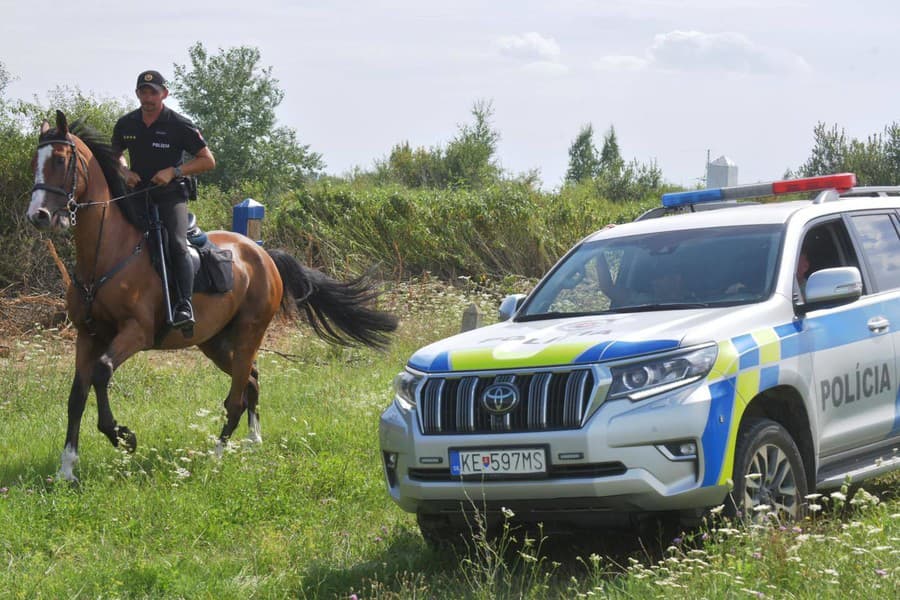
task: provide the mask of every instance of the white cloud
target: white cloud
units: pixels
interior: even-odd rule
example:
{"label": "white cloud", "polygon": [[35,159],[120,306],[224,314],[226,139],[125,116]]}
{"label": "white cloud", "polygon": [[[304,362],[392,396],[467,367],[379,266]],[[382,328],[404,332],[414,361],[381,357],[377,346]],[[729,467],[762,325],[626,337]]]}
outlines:
{"label": "white cloud", "polygon": [[708,70],[750,73],[789,73],[809,70],[809,66],[801,56],[786,51],[768,48],[758,45],[743,34],[731,32],[715,33],[706,33],[695,31],[673,31],[668,33],[656,35],[648,53],[659,67],[688,71],[704,71]]}
{"label": "white cloud", "polygon": [[504,36],[496,40],[495,44],[500,54],[514,59],[525,60],[531,62],[553,60],[557,59],[561,53],[559,46],[553,38],[543,36],[536,32],[529,32],[521,35]]}
{"label": "white cloud", "polygon": [[759,45],[743,34],[734,32],[709,33],[676,30],[667,33],[657,34],[651,46],[645,51],[644,56],[605,56],[595,63],[596,68],[602,70],[631,70],[647,67],[676,71],[717,72],[748,74],[778,74],[810,72],[809,64],[802,56],[780,49],[769,48]]}

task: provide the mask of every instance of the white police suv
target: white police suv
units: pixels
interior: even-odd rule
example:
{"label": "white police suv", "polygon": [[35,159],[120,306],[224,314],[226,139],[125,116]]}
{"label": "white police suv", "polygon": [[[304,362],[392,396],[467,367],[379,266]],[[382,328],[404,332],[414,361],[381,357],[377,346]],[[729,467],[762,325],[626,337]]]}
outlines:
{"label": "white police suv", "polygon": [[[396,397],[380,418],[380,443],[389,494],[404,510],[415,512],[425,539],[436,543],[470,531],[465,514],[476,510],[490,516],[508,507],[518,519],[570,526],[628,524],[649,513],[674,512],[686,521],[723,502],[732,513],[754,514],[761,505],[797,518],[811,490],[837,488],[848,478],[856,482],[900,467],[900,188],[858,188],[853,173],[663,195],[665,218],[648,218],[596,232],[574,247],[527,296],[509,296],[501,306],[502,322],[436,342],[416,352],[395,381]],[[811,200],[748,204],[735,199],[817,191]]]}

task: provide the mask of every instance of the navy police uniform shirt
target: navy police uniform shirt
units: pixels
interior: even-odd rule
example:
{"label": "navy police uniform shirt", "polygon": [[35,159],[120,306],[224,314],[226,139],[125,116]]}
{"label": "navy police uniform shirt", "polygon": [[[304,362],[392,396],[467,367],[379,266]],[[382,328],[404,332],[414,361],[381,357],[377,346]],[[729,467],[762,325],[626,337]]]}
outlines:
{"label": "navy police uniform shirt", "polygon": [[194,156],[207,145],[199,130],[190,120],[167,107],[164,106],[156,121],[149,126],[144,125],[140,108],[129,113],[117,120],[113,131],[112,142],[113,150],[118,153],[129,151],[130,168],[140,176],[142,186],[150,185],[150,180],[158,171],[182,164],[184,150]]}

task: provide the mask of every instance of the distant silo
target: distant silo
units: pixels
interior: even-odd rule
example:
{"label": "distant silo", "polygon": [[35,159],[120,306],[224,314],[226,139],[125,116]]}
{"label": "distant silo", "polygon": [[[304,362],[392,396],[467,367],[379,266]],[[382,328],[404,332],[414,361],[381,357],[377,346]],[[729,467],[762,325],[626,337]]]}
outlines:
{"label": "distant silo", "polygon": [[732,160],[725,156],[720,157],[707,164],[707,188],[716,188],[738,185],[738,167]]}

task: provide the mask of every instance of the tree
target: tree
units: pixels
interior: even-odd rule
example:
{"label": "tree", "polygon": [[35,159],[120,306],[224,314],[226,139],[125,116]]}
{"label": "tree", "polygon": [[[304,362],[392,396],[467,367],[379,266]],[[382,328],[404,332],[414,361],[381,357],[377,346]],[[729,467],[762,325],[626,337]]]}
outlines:
{"label": "tree", "polygon": [[845,132],[836,125],[827,130],[824,122],[819,122],[814,129],[814,145],[812,153],[805,163],[799,168],[798,173],[804,177],[842,172],[846,163],[846,156],[848,152],[848,145]]}
{"label": "tree", "polygon": [[475,101],[471,112],[475,123],[461,125],[456,136],[449,142],[444,153],[444,161],[450,185],[475,189],[482,187],[496,180],[500,174],[500,170],[494,159],[500,135],[491,125],[490,121],[493,114],[493,108],[490,101]]}
{"label": "tree", "polygon": [[56,110],[62,110],[68,117],[70,122],[79,119],[101,133],[110,136],[114,125],[118,118],[133,108],[121,100],[106,98],[99,98],[90,93],[84,93],[79,87],[59,86],[48,92],[46,103],[35,100],[31,102],[19,101],[14,110],[25,128],[30,131],[36,131],[44,119],[54,123]]}
{"label": "tree", "polygon": [[221,50],[215,55],[209,55],[201,42],[189,47],[190,67],[175,64],[172,89],[182,110],[200,127],[218,161],[216,169],[204,175],[204,180],[218,184],[224,189],[230,189],[248,181],[259,181],[268,192],[295,187],[324,168],[321,155],[309,150],[309,146],[299,144],[295,132],[289,128],[276,126],[275,110],[285,97],[272,73],[272,69],[260,67],[260,51],[256,48],[244,46]]}
{"label": "tree", "polygon": [[593,127],[590,123],[582,127],[569,149],[569,165],[566,176],[566,182],[577,183],[594,177],[599,173],[600,165],[596,148],[593,142]]}
{"label": "tree", "polygon": [[431,187],[438,187],[444,185],[447,178],[443,163],[443,151],[439,148],[429,150],[423,147],[413,149],[407,141],[394,146],[386,164],[377,165],[378,170],[386,175],[386,179],[396,181],[410,188]]}
{"label": "tree", "polygon": [[891,185],[896,185],[900,184],[900,124],[895,122],[885,128],[884,135],[884,155],[887,168],[891,176],[890,180],[884,183]]}
{"label": "tree", "polygon": [[814,145],[810,157],[799,167],[797,174],[804,177],[844,172],[852,172],[856,174],[860,185],[900,185],[900,125],[894,123],[886,127],[882,133],[868,136],[865,140],[848,139],[844,130],[835,125],[829,128],[821,121],[814,129]]}
{"label": "tree", "polygon": [[615,127],[611,126],[604,138],[604,142],[600,153],[599,166],[600,174],[609,177],[618,177],[624,166],[624,162],[621,156],[614,128]]}
{"label": "tree", "polygon": [[420,147],[413,149],[407,140],[395,145],[386,161],[376,161],[376,180],[396,182],[409,187],[445,188],[450,187],[481,189],[501,179],[501,169],[494,160],[500,135],[491,125],[493,110],[490,102],[476,101],[471,111],[475,121],[459,126],[454,138],[443,148],[439,146],[431,148]]}
{"label": "tree", "polygon": [[5,91],[10,79],[10,76],[3,63],[0,61],[0,107],[5,106]]}

